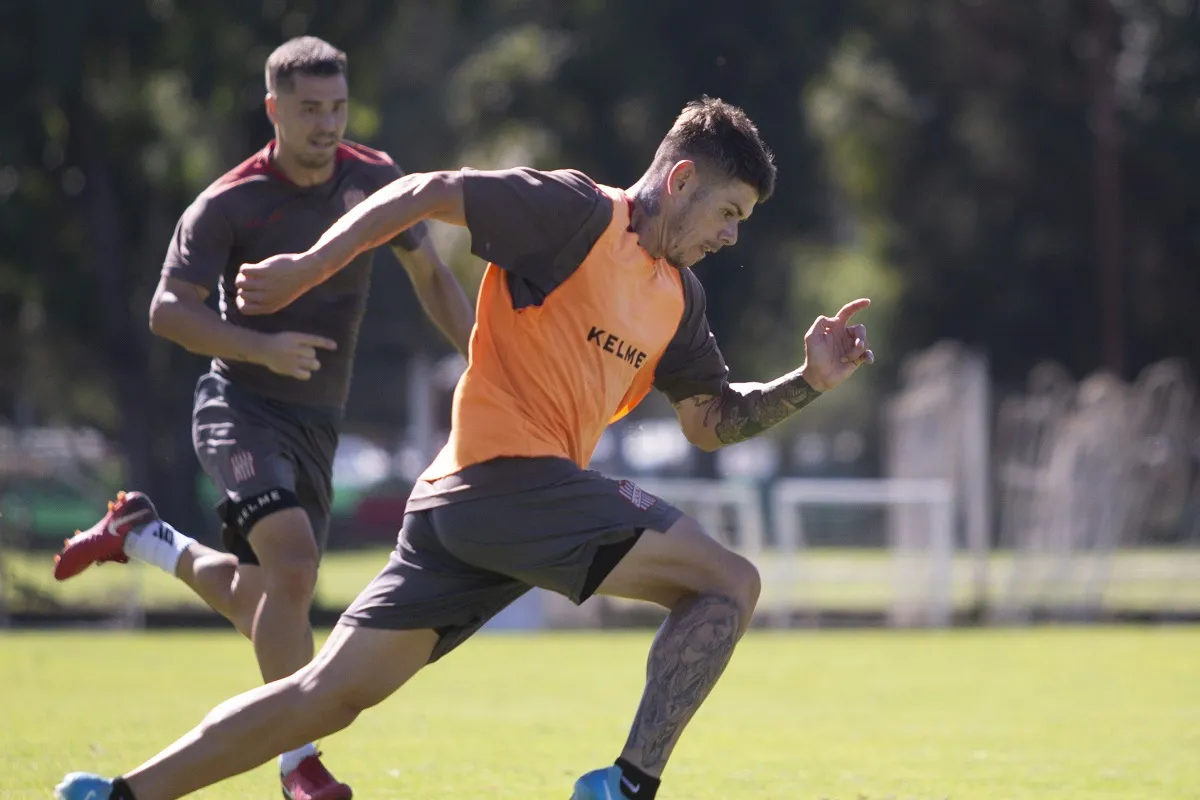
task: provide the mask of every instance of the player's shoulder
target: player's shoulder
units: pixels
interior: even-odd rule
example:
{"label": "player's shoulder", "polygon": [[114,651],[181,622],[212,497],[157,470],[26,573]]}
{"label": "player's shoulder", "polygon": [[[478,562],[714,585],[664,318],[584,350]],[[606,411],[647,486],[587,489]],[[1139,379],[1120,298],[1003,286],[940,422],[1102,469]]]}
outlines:
{"label": "player's shoulder", "polygon": [[277,168],[272,164],[270,156],[270,146],[254,154],[213,181],[202,194],[212,197],[217,197],[228,194],[246,186],[275,181],[279,176]]}
{"label": "player's shoulder", "polygon": [[593,206],[606,194],[602,185],[580,170],[568,168],[542,169],[529,166],[518,166],[504,169],[481,170],[465,167],[460,171],[464,177],[481,176],[487,183],[500,182],[514,192],[531,197],[535,197],[550,205],[566,205],[570,207]]}
{"label": "player's shoulder", "polygon": [[382,185],[403,175],[404,171],[387,152],[369,147],[355,142],[343,140],[338,146],[337,159],[339,171],[371,176]]}
{"label": "player's shoulder", "polygon": [[547,171],[561,180],[565,180],[585,185],[591,187],[598,187],[601,185],[587,174],[581,170],[574,168],[560,168]]}
{"label": "player's shoulder", "polygon": [[522,166],[500,171],[517,175],[526,180],[536,183],[546,183],[559,184],[586,192],[592,192],[599,191],[600,184],[581,170],[570,168],[540,169],[528,166]]}
{"label": "player's shoulder", "polygon": [[602,185],[583,171],[573,168],[554,169],[548,172],[557,181],[584,195],[590,196],[603,194]]}
{"label": "player's shoulder", "polygon": [[373,189],[379,188],[402,176],[404,172],[395,162],[388,153],[354,142],[343,140],[339,145],[337,153],[338,170],[341,175],[358,175]]}
{"label": "player's shoulder", "polygon": [[239,198],[259,192],[263,186],[272,184],[279,179],[279,173],[270,160],[270,146],[257,152],[210,183],[197,197],[193,206],[207,210],[223,209],[227,211],[237,207]]}
{"label": "player's shoulder", "polygon": [[348,140],[343,140],[338,144],[337,159],[342,162],[348,162],[355,165],[364,165],[368,167],[381,167],[396,168],[395,162],[388,153]]}

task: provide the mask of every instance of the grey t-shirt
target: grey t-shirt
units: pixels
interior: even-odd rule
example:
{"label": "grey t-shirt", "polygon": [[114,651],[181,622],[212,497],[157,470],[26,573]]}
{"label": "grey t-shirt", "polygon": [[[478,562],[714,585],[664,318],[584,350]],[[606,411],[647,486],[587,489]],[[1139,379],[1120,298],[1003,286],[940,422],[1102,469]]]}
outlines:
{"label": "grey t-shirt", "polygon": [[[296,186],[272,165],[271,154],[274,142],[212,184],[189,207],[178,222],[161,273],[218,292],[220,314],[230,323],[263,332],[297,331],[325,336],[339,343],[336,351],[319,351],[321,367],[307,382],[283,376],[257,364],[213,359],[213,370],[245,390],[288,403],[340,411],[348,396],[357,337],[366,306],[373,256],[371,251],[361,254],[337,274],[272,315],[243,315],[236,306],[236,276],[242,263],[255,263],[277,254],[302,252],[310,248],[336,220],[376,190],[404,174],[385,153],[344,141],[337,150],[335,174],[330,181],[311,187]],[[425,233],[420,224],[400,234],[391,244],[410,251],[416,247]]]}

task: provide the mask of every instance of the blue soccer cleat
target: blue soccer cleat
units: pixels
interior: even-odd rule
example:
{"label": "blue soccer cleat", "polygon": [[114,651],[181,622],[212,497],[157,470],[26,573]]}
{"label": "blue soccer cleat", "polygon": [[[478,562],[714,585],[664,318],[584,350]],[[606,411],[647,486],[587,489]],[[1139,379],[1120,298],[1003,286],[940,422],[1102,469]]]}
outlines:
{"label": "blue soccer cleat", "polygon": [[112,788],[112,781],[99,775],[81,772],[74,772],[65,776],[55,788],[55,799],[60,800],[109,800]]}
{"label": "blue soccer cleat", "polygon": [[575,784],[571,800],[623,800],[624,796],[620,787],[622,776],[621,769],[615,765],[607,768],[592,771],[579,778]]}

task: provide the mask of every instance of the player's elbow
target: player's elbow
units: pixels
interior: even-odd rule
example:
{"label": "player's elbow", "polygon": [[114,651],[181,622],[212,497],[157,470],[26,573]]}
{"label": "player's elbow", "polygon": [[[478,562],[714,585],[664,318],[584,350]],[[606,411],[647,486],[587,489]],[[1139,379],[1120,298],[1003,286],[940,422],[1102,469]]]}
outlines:
{"label": "player's elbow", "polygon": [[466,226],[464,196],[461,173],[453,171],[445,171],[410,175],[400,179],[397,183],[408,181],[405,191],[414,199],[422,219],[431,219],[458,226]]}
{"label": "player's elbow", "polygon": [[177,340],[178,321],[180,300],[170,292],[156,292],[150,304],[148,316],[148,323],[150,331],[156,336],[173,341]]}
{"label": "player's elbow", "polygon": [[673,400],[680,428],[687,441],[704,452],[712,452],[719,449],[724,445],[717,433],[714,424],[719,416],[719,408],[720,398],[716,396],[705,396],[701,395],[681,400]]}
{"label": "player's elbow", "polygon": [[682,429],[685,437],[690,444],[705,452],[714,452],[725,445],[717,436],[715,430],[709,427],[701,425],[693,426],[684,426]]}
{"label": "player's elbow", "polygon": [[164,304],[160,295],[156,293],[149,306],[148,319],[149,330],[155,335],[161,337],[166,336],[165,331],[167,324],[167,319],[168,313],[164,311]]}

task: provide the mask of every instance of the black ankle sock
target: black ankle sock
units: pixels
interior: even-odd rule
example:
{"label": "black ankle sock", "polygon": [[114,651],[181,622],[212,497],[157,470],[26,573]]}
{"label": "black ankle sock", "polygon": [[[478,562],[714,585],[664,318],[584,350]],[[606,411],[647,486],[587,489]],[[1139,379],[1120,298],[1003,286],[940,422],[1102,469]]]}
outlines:
{"label": "black ankle sock", "polygon": [[631,800],[654,800],[661,781],[660,779],[648,775],[625,759],[619,757],[615,763],[622,771],[622,778],[620,786],[623,795]]}
{"label": "black ankle sock", "polygon": [[113,780],[111,792],[109,796],[109,800],[137,800],[132,790],[121,776]]}

